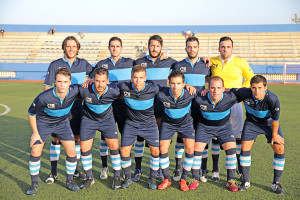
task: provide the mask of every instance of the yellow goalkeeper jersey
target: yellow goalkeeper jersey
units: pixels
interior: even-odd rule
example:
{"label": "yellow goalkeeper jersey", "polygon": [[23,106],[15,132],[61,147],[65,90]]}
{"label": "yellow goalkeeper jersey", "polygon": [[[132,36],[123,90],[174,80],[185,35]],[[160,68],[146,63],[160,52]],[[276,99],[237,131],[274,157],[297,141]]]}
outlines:
{"label": "yellow goalkeeper jersey", "polygon": [[[225,88],[233,88],[250,87],[250,81],[254,74],[252,70],[246,60],[244,60],[235,56],[232,56],[228,61],[224,63],[224,62],[221,58],[221,56],[219,56],[211,58],[212,65],[211,68],[211,77],[216,76],[217,76],[221,77],[224,81]],[[245,81],[243,83],[243,79],[244,77]]]}

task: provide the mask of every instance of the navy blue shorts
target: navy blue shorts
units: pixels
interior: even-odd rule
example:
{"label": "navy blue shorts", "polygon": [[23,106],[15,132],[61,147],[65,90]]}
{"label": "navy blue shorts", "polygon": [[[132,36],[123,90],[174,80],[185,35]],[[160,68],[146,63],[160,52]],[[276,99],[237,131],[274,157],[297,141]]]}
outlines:
{"label": "navy blue shorts", "polygon": [[[267,139],[267,143],[271,143],[272,139],[272,124],[271,120],[266,124],[260,124],[251,122],[247,120],[245,120],[245,121],[242,133],[242,141],[251,141],[256,139],[258,135],[263,134],[264,134]],[[283,134],[280,127],[279,126],[278,133],[281,137],[283,137]]]}
{"label": "navy blue shorts", "polygon": [[[69,121],[67,119],[57,124],[50,124],[44,123],[37,121],[37,128],[41,138],[44,143],[49,135],[53,133],[57,136],[59,140],[68,141],[74,141],[74,137],[71,129]],[[35,144],[41,144],[40,142],[36,142]]]}
{"label": "navy blue shorts", "polygon": [[195,139],[195,135],[192,121],[186,124],[182,125],[173,125],[169,123],[162,121],[159,136],[161,137],[158,139],[163,140],[172,140],[173,137],[175,133],[176,132],[180,133],[181,137],[182,138]]}
{"label": "navy blue shorts", "polygon": [[219,141],[220,145],[221,145],[228,142],[236,142],[232,128],[231,124],[228,121],[227,123],[221,126],[208,126],[201,123],[198,123],[196,130],[195,142],[208,143],[210,142],[213,136],[217,137],[217,138]]}
{"label": "navy blue shorts", "polygon": [[157,126],[149,127],[134,127],[128,124],[125,124],[123,132],[121,139],[121,146],[123,147],[130,146],[136,141],[138,136],[139,136],[145,139],[148,144],[154,147],[159,147],[159,134]]}
{"label": "navy blue shorts", "polygon": [[80,140],[82,141],[86,141],[92,139],[94,139],[96,134],[96,131],[99,130],[104,138],[113,139],[118,139],[118,133],[115,121],[113,118],[108,119],[104,121],[97,121],[89,119],[86,117],[82,117],[80,132]]}

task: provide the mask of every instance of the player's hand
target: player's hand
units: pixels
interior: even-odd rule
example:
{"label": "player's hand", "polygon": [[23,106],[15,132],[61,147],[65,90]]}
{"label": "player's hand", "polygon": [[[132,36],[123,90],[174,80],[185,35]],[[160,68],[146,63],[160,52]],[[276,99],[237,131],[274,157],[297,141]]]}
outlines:
{"label": "player's hand", "polygon": [[203,90],[201,92],[201,96],[205,96],[208,92],[208,89]]}
{"label": "player's hand", "polygon": [[163,51],[160,55],[160,60],[164,60],[168,58],[168,55],[164,52]]}
{"label": "player's hand", "polygon": [[86,88],[93,83],[93,80],[91,79],[87,80],[81,85],[83,88]]}
{"label": "player's hand", "polygon": [[271,143],[273,146],[274,142],[275,142],[281,145],[284,145],[284,138],[283,138],[278,134],[274,134],[276,135],[273,135]]}
{"label": "player's hand", "polygon": [[201,57],[201,58],[204,62],[206,65],[206,67],[210,67],[211,66],[211,62],[209,58],[205,57]]}
{"label": "player's hand", "polygon": [[186,84],[185,87],[187,91],[188,91],[190,95],[192,95],[196,94],[197,90],[196,92],[196,88],[190,85]]}
{"label": "player's hand", "polygon": [[30,147],[32,147],[36,141],[40,141],[43,145],[43,140],[42,142],[40,135],[37,133],[33,133],[31,137],[30,143]]}

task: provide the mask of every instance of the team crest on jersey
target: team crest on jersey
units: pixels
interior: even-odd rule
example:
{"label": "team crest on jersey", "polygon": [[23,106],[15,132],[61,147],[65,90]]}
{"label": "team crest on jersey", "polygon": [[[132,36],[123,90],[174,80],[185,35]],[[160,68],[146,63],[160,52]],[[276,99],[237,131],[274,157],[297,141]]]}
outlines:
{"label": "team crest on jersey", "polygon": [[107,69],[108,69],[108,64],[102,64],[102,68]]}
{"label": "team crest on jersey", "polygon": [[170,103],[168,102],[163,102],[164,107],[170,108],[168,107],[170,107]]}
{"label": "team crest on jersey", "polygon": [[180,71],[183,73],[186,72],[186,67],[180,67]]}
{"label": "team crest on jersey", "polygon": [[124,97],[130,97],[130,92],[128,92],[124,91]]}
{"label": "team crest on jersey", "polygon": [[218,64],[212,64],[213,69],[214,68],[217,68],[218,66]]}
{"label": "team crest on jersey", "polygon": [[85,100],[87,103],[92,103],[92,98],[88,97],[86,97]]}
{"label": "team crest on jersey", "polygon": [[47,107],[50,109],[54,109],[55,108],[55,104],[47,104]]}
{"label": "team crest on jersey", "polygon": [[275,111],[279,111],[279,108],[275,108]]}
{"label": "team crest on jersey", "polygon": [[207,106],[204,105],[200,105],[200,109],[206,111],[207,110]]}
{"label": "team crest on jersey", "polygon": [[141,67],[142,66],[146,68],[147,67],[147,63],[141,63]]}

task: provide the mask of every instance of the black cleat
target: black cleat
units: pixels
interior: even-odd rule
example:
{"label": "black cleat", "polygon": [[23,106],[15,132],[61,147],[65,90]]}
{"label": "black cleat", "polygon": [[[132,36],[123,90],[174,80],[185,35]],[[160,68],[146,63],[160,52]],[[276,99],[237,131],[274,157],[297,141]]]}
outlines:
{"label": "black cleat", "polygon": [[80,189],[86,189],[92,185],[94,185],[95,182],[93,178],[90,178],[86,179],[82,185],[81,184]]}
{"label": "black cleat", "polygon": [[114,177],[112,187],[113,191],[114,190],[121,188],[121,182],[120,177]]}
{"label": "black cleat", "polygon": [[39,187],[38,183],[32,183],[32,184],[28,190],[27,190],[26,194],[29,195],[35,195],[39,188]]}
{"label": "black cleat", "polygon": [[77,184],[73,181],[75,180],[70,180],[72,181],[67,181],[66,183],[66,187],[72,191],[76,192],[77,191],[81,189],[76,185]]}
{"label": "black cleat", "polygon": [[58,176],[59,175],[55,174],[50,173],[45,181],[47,184],[51,184],[55,182],[55,180],[59,179],[58,178]]}
{"label": "black cleat", "polygon": [[79,170],[80,171],[75,171],[75,172],[73,177],[75,178],[79,178],[83,180],[87,180],[85,179],[87,178],[85,173],[84,173]]}
{"label": "black cleat", "polygon": [[272,184],[272,190],[278,194],[283,195],[284,195],[285,192],[283,188],[279,182],[276,182],[276,184]]}
{"label": "black cleat", "polygon": [[122,183],[121,187],[124,188],[129,188],[129,185],[130,187],[133,183],[133,181],[131,179],[127,178],[126,177]]}
{"label": "black cleat", "polygon": [[245,191],[250,188],[250,182],[242,182],[240,186],[239,184],[239,191]]}
{"label": "black cleat", "polygon": [[156,179],[154,178],[149,178],[148,181],[148,188],[151,189],[157,189]]}

